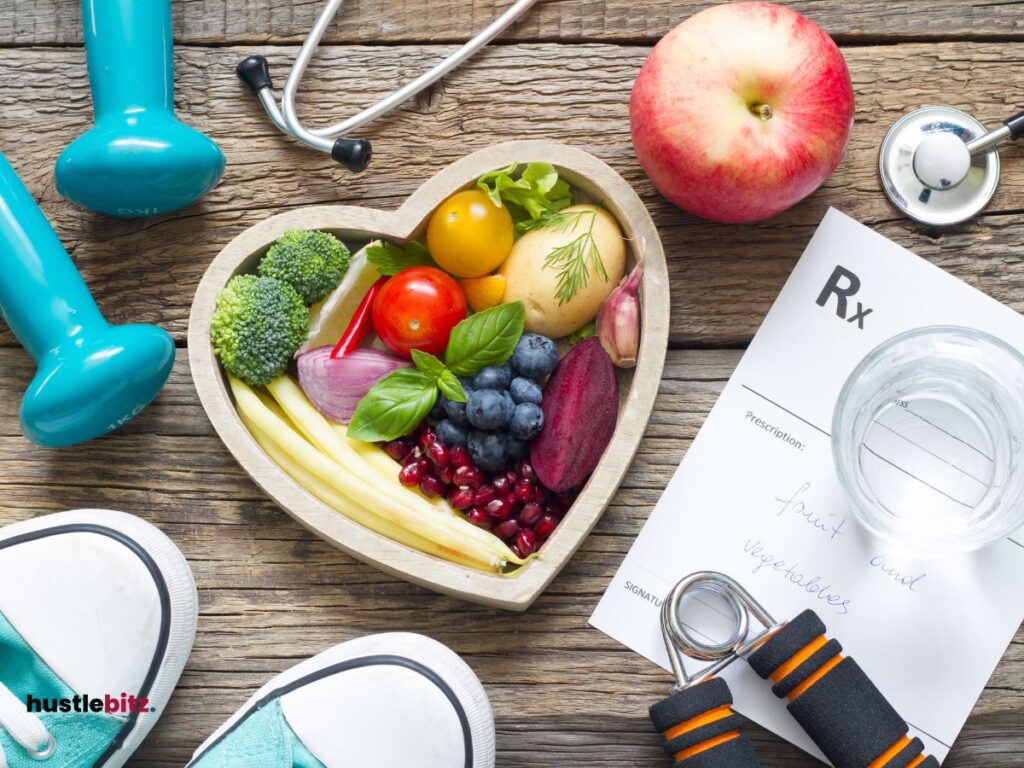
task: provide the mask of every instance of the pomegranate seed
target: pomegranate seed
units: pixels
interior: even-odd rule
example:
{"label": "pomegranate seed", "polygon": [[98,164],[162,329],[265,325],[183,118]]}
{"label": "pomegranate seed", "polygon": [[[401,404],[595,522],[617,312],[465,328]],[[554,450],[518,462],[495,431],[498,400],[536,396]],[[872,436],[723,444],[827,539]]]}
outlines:
{"label": "pomegranate seed", "polygon": [[496,494],[500,497],[504,497],[510,495],[514,487],[510,484],[505,476],[500,474],[493,479],[491,484]]}
{"label": "pomegranate seed", "polygon": [[542,540],[546,540],[556,528],[559,522],[553,515],[544,515],[535,525],[533,529],[538,539]]}
{"label": "pomegranate seed", "polygon": [[453,471],[450,466],[438,470],[437,474],[443,485],[447,487],[448,486],[456,485],[453,478]]}
{"label": "pomegranate seed", "polygon": [[516,535],[516,544],[523,557],[528,556],[536,551],[537,545],[537,538],[532,529],[526,528],[520,528]]}
{"label": "pomegranate seed", "polygon": [[519,478],[516,472],[510,469],[505,472],[505,477],[510,486],[510,487],[514,487]]}
{"label": "pomegranate seed", "polygon": [[472,460],[468,451],[464,446],[455,446],[449,449],[451,467],[456,467],[471,466]]}
{"label": "pomegranate seed", "polygon": [[423,477],[423,472],[418,462],[413,462],[402,468],[399,473],[399,480],[402,485],[409,487],[415,487]]}
{"label": "pomegranate seed", "polygon": [[496,498],[485,505],[485,509],[494,519],[503,520],[509,518],[513,510],[513,504],[506,498]]}
{"label": "pomegranate seed", "polygon": [[467,513],[468,520],[479,527],[490,530],[493,524],[493,522],[489,514],[483,509],[479,507],[475,507]]}
{"label": "pomegranate seed", "polygon": [[519,478],[525,481],[534,481],[536,478],[535,472],[531,464],[526,461],[522,461],[517,466],[516,470]]}
{"label": "pomegranate seed", "polygon": [[440,480],[435,475],[425,475],[420,482],[420,488],[425,495],[432,498],[440,496],[443,492],[443,486]]}
{"label": "pomegranate seed", "polygon": [[426,453],[430,445],[438,441],[437,435],[433,430],[428,428],[428,429],[424,431],[419,440],[419,446],[420,450]]}
{"label": "pomegranate seed", "polygon": [[465,487],[457,487],[448,491],[448,501],[455,509],[462,510],[468,509],[473,505],[474,493],[472,489]]}
{"label": "pomegranate seed", "polygon": [[518,520],[522,526],[533,526],[544,514],[544,509],[539,503],[531,502],[524,505],[519,515]]}
{"label": "pomegranate seed", "polygon": [[394,460],[401,462],[406,458],[412,447],[409,441],[400,439],[393,440],[385,444],[385,450]]}
{"label": "pomegranate seed", "polygon": [[519,523],[513,519],[506,519],[494,528],[494,534],[506,541],[510,540],[515,536],[519,529]]}
{"label": "pomegranate seed", "polygon": [[441,468],[448,467],[450,458],[449,452],[446,446],[438,440],[434,442],[429,443],[425,451],[426,456],[431,460],[436,467]]}
{"label": "pomegranate seed", "polygon": [[522,503],[526,503],[534,501],[535,497],[535,486],[526,481],[520,480],[516,484],[512,494],[515,501]]}
{"label": "pomegranate seed", "polygon": [[453,474],[453,482],[460,486],[466,486],[475,489],[479,488],[483,481],[483,476],[480,470],[472,466],[465,465],[457,468]]}
{"label": "pomegranate seed", "polygon": [[474,506],[484,506],[496,498],[496,496],[493,488],[489,486],[482,486],[475,492],[474,499]]}
{"label": "pomegranate seed", "polygon": [[520,558],[524,558],[523,554],[516,543],[509,544],[511,550],[516,557]]}

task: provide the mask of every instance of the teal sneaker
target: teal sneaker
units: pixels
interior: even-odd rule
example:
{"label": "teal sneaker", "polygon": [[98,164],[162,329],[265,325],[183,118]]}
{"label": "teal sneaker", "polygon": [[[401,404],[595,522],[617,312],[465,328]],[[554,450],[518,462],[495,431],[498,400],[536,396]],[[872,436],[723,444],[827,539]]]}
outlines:
{"label": "teal sneaker", "polygon": [[125,513],[100,510],[81,510],[44,516],[0,528],[0,695],[0,768],[121,768],[162,713],[182,671],[194,638],[197,614],[196,591],[189,566],[175,545],[151,524]]}
{"label": "teal sneaker", "polygon": [[495,761],[494,724],[490,704],[482,685],[468,665],[444,645],[418,634],[390,633],[361,638],[334,647],[273,678],[197,750],[188,768],[411,768],[493,768]]}

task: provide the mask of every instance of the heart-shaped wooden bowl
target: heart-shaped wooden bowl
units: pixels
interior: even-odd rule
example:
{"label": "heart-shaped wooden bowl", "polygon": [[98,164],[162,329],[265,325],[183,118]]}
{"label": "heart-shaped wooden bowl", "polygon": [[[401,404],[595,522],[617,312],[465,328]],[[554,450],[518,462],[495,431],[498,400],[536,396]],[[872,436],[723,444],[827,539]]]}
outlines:
{"label": "heart-shaped wooden bowl", "polygon": [[[190,315],[188,342],[192,374],[203,406],[223,442],[256,483],[296,520],[322,538],[358,558],[418,584],[479,603],[515,610],[525,610],[556,576],[589,533],[612,498],[639,445],[657,393],[667,347],[669,319],[669,288],[664,254],[657,231],[641,200],[624,180],[606,164],[586,152],[554,142],[528,141],[495,145],[457,161],[426,182],[396,212],[345,206],[313,207],[273,216],[245,231],[228,244],[213,261],[199,285]],[[368,530],[344,517],[299,486],[263,452],[240,420],[210,342],[210,322],[218,292],[234,274],[251,272],[268,247],[289,228],[329,230],[350,245],[381,238],[393,241],[422,240],[429,215],[448,195],[472,185],[481,174],[510,164],[533,162],[551,162],[576,192],[607,208],[618,220],[630,245],[630,266],[640,257],[646,263],[642,288],[642,340],[636,369],[620,371],[620,408],[616,432],[601,461],[572,508],[534,560],[511,575],[486,574],[411,549]]]}

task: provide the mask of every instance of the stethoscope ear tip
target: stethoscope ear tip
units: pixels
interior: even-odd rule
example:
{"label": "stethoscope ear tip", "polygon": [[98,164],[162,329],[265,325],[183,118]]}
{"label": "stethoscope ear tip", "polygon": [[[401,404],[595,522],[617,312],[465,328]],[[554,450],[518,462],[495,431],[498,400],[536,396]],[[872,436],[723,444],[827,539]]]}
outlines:
{"label": "stethoscope ear tip", "polygon": [[334,143],[331,153],[332,158],[343,165],[351,171],[358,173],[364,171],[368,166],[372,158],[372,145],[367,139],[353,139],[339,138]]}
{"label": "stethoscope ear tip", "polygon": [[256,95],[263,89],[272,87],[268,63],[265,57],[258,55],[252,55],[242,60],[236,67],[236,74]]}

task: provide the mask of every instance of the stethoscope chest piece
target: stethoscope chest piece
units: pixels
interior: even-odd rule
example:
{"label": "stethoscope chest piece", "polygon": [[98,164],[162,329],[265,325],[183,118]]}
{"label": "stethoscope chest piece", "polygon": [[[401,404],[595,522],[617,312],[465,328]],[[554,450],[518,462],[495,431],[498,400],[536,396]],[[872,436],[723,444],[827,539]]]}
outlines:
{"label": "stethoscope chest piece", "polygon": [[964,222],[979,214],[993,198],[1000,176],[1000,159],[995,147],[971,154],[967,145],[986,134],[984,126],[966,113],[946,106],[928,106],[906,114],[891,127],[882,143],[879,158],[879,171],[883,190],[893,205],[910,218],[926,225],[950,226]]}

